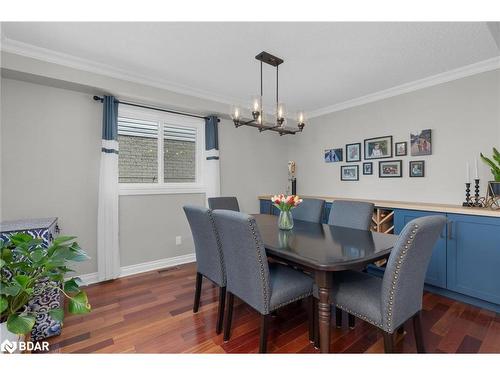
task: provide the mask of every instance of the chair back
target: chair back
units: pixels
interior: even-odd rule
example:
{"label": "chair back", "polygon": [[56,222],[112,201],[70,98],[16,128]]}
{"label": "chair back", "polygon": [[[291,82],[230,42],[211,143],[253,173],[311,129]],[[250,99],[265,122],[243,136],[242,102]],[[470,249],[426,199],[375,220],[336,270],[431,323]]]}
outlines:
{"label": "chair back", "polygon": [[330,225],[340,226],[363,230],[369,230],[370,228],[372,218],[374,209],[374,204],[369,202],[348,201],[340,200],[335,200],[332,204],[329,216],[328,223]]}
{"label": "chair back", "polygon": [[318,223],[322,222],[322,218],[324,210],[325,202],[324,200],[318,199],[304,198],[300,205],[293,209],[293,219],[311,222]]}
{"label": "chair back", "polygon": [[208,202],[209,208],[213,209],[211,210],[220,209],[225,210],[240,211],[238,202],[236,197],[211,197],[213,198],[208,198]]}
{"label": "chair back", "polygon": [[212,210],[203,207],[199,207],[186,204],[183,208],[190,226],[193,237],[195,248],[197,267],[197,271],[223,288],[226,284],[226,278],[223,254],[213,216]]}
{"label": "chair back", "polygon": [[265,249],[254,218],[247,214],[226,210],[215,210],[213,213],[219,234],[227,272],[227,290],[237,296],[262,314],[269,314],[269,309],[271,292],[269,270]]}
{"label": "chair back", "polygon": [[391,333],[414,314],[421,310],[423,289],[425,276],[434,247],[446,223],[446,217],[439,215],[416,218],[408,223],[401,232],[388,260],[382,283],[381,302],[383,329]]}

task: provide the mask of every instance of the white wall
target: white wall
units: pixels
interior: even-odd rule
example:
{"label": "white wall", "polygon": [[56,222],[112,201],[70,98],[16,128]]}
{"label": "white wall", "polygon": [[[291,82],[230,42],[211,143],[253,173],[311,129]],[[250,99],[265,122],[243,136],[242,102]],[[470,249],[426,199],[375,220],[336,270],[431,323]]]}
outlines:
{"label": "white wall", "polygon": [[[492,147],[500,145],[500,70],[484,73],[387,99],[322,116],[311,120],[302,134],[290,139],[289,158],[297,162],[298,193],[303,194],[358,198],[397,200],[420,202],[459,204],[464,199],[465,164],[468,160],[472,167],[480,152],[491,154]],[[345,144],[362,142],[367,138],[392,135],[394,142],[409,141],[409,130],[432,129],[432,155],[420,157],[396,157],[382,160],[403,159],[403,178],[378,178],[378,160],[373,160],[374,174],[370,176],[362,176],[362,163],[324,163],[323,158],[324,148],[343,148],[345,157]],[[340,182],[340,165],[357,164],[360,170],[360,182]],[[408,160],[425,160],[425,178],[408,178]],[[479,161],[482,194],[485,194],[485,181],[491,179],[488,167]]]}

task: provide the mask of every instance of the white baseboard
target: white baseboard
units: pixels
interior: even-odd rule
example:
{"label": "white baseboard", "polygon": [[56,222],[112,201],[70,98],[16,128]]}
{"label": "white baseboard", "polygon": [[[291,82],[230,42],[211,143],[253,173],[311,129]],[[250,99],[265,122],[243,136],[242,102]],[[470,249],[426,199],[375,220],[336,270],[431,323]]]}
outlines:
{"label": "white baseboard", "polygon": [[[141,263],[133,265],[125,266],[121,267],[120,277],[124,277],[140,273],[151,271],[158,269],[166,268],[188,263],[195,262],[196,258],[194,253],[190,254],[169,258],[166,258],[148,262]],[[87,285],[96,283],[100,281],[98,277],[98,273],[96,272],[79,276],[83,284]]]}

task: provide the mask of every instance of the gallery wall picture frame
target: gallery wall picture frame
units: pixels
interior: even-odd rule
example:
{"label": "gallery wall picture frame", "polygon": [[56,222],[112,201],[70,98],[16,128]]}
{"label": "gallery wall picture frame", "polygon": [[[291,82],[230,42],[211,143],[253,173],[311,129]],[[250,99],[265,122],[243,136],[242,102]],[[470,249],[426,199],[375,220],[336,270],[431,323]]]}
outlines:
{"label": "gallery wall picture frame", "polygon": [[373,175],[373,162],[364,162],[363,165],[363,175]]}
{"label": "gallery wall picture frame", "polygon": [[409,162],[409,176],[412,177],[425,177],[425,161],[423,160],[419,160],[413,161],[413,160]]}
{"label": "gallery wall picture frame", "polygon": [[395,156],[406,156],[407,154],[407,142],[405,141],[403,142],[396,142],[395,145]]}
{"label": "gallery wall picture frame", "polygon": [[335,149],[326,149],[324,153],[324,161],[327,163],[338,162],[342,162],[343,160],[343,150],[342,148],[339,148]]}
{"label": "gallery wall picture frame", "polygon": [[361,161],[361,143],[354,143],[350,144],[346,144],[345,148],[346,156],[346,162],[357,162]]}
{"label": "gallery wall picture frame", "polygon": [[358,181],[359,179],[359,166],[357,165],[343,165],[345,166],[341,166],[341,181]]}
{"label": "gallery wall picture frame", "polygon": [[402,160],[392,160],[388,161],[379,161],[379,178],[398,178],[402,177]]}
{"label": "gallery wall picture frame", "polygon": [[366,139],[364,141],[364,159],[367,160],[389,158],[393,157],[393,136],[384,136],[382,137],[378,137]]}
{"label": "gallery wall picture frame", "polygon": [[426,129],[420,131],[410,132],[410,144],[411,156],[415,156],[432,155],[432,129]]}

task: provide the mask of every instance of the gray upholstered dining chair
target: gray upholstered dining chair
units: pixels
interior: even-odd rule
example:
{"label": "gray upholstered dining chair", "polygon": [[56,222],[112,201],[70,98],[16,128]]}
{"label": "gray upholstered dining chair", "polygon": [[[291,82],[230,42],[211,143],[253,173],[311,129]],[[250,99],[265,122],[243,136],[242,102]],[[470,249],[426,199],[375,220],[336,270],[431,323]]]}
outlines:
{"label": "gray upholstered dining chair", "polygon": [[208,198],[208,203],[209,207],[213,210],[218,209],[230,210],[235,211],[240,211],[238,201],[236,197],[211,197],[213,198]]}
{"label": "gray upholstered dining chair", "polygon": [[302,203],[293,210],[293,218],[297,220],[319,223],[322,221],[323,212],[324,212],[325,201],[320,199],[304,198],[303,199]]}
{"label": "gray upholstered dining chair", "polygon": [[[350,201],[342,200],[333,200],[328,221],[329,225],[339,226],[362,230],[369,230],[371,225],[372,218],[374,210],[374,204],[369,202]],[[336,307],[335,318],[336,316],[336,327],[342,327],[342,311]],[[355,319],[352,314],[348,314],[348,326],[352,329],[355,325]]]}
{"label": "gray upholstered dining chair", "polygon": [[[249,305],[261,314],[261,323],[259,351],[262,353],[266,352],[268,326],[270,313],[293,302],[309,297],[310,303],[309,309],[311,321],[312,315],[313,297],[312,299],[313,280],[303,273],[277,263],[268,263],[264,246],[254,218],[246,214],[227,210],[215,210],[213,213],[221,244],[226,268],[227,282],[227,303],[224,327],[224,341],[229,340],[232,321],[234,295]],[[309,323],[309,336],[312,341],[314,324]]]}
{"label": "gray upholstered dining chair", "polygon": [[329,216],[328,223],[330,225],[340,226],[363,230],[369,230],[374,210],[374,204],[369,202],[350,201],[342,200],[333,200]]}
{"label": "gray upholstered dining chair", "polygon": [[226,292],[226,278],[223,255],[211,208],[200,207],[187,205],[183,207],[190,226],[193,237],[195,248],[197,268],[195,295],[193,308],[193,312],[197,313],[199,309],[203,277],[207,278],[219,287],[219,301],[216,328],[216,333],[220,334],[222,329]]}
{"label": "gray upholstered dining chair", "polygon": [[334,279],[334,286],[332,291],[331,300],[335,306],[381,329],[384,337],[384,347],[386,352],[393,352],[393,336],[395,331],[412,318],[413,323],[417,349],[420,354],[426,351],[422,335],[420,316],[425,275],[436,242],[446,223],[446,218],[442,216],[427,216],[412,220],[403,229],[391,253],[382,279],[366,273],[350,271],[340,272]]}

